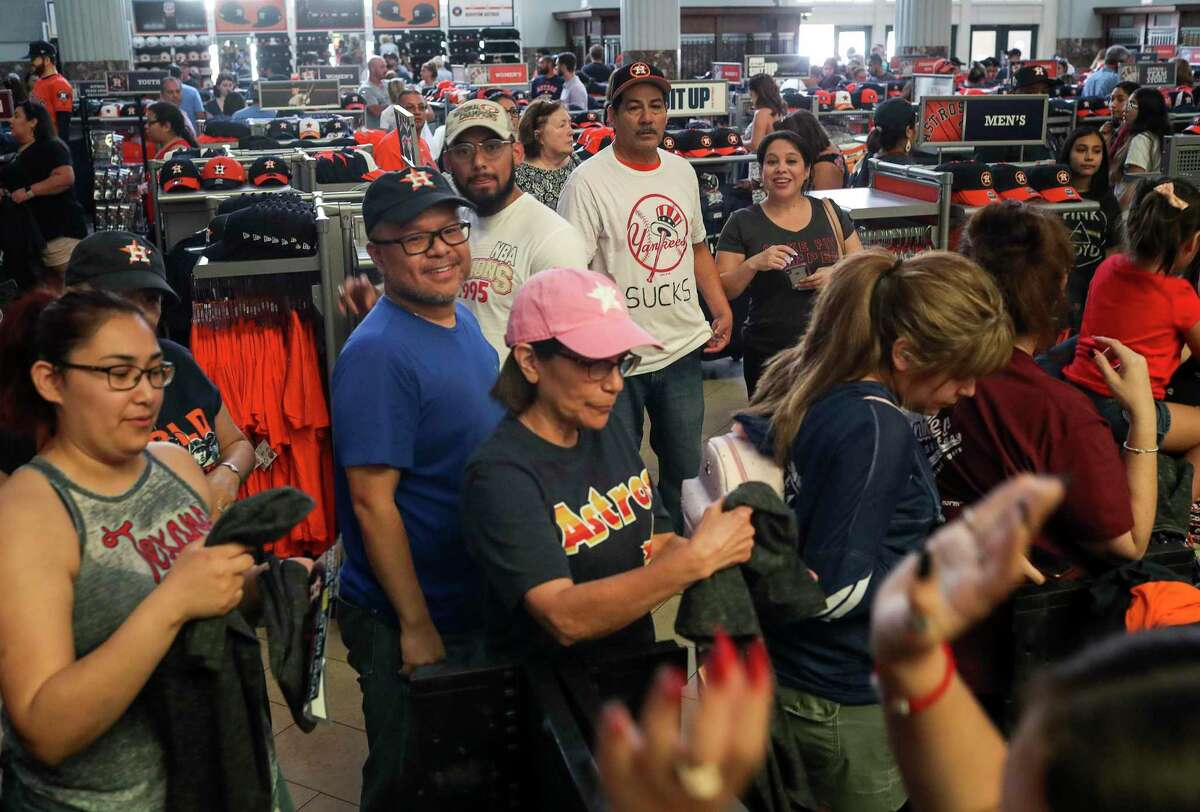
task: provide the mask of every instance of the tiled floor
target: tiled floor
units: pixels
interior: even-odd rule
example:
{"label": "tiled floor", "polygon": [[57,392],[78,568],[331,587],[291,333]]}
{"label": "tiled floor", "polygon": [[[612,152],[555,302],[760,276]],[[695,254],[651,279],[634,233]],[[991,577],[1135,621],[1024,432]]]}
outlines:
{"label": "tiled floor", "polygon": [[[297,809],[306,812],[344,812],[357,809],[361,785],[361,768],[367,753],[359,690],[353,669],[348,664],[340,633],[331,633],[327,677],[333,723],[319,725],[312,733],[304,734],[295,726],[273,679],[268,677],[273,729],[279,761]],[[740,365],[726,360],[706,365],[705,396],[706,403],[704,438],[728,431],[732,412],[746,403]],[[660,639],[674,638],[673,629],[678,597],[664,603],[654,614],[655,627]],[[643,445],[643,456],[653,476],[657,476],[657,462],[647,445]],[[684,695],[694,699],[696,682],[694,677]],[[694,655],[690,655],[689,674],[695,675],[696,668]]]}

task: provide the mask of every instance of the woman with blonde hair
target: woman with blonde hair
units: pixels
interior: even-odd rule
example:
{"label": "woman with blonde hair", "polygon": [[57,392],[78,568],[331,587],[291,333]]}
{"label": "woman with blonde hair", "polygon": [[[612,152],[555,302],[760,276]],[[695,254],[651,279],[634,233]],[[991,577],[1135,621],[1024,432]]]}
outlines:
{"label": "woman with blonde hair", "polygon": [[548,99],[537,99],[530,103],[520,118],[518,135],[525,151],[525,159],[516,169],[516,186],[556,211],[561,191],[571,173],[580,163],[573,153],[572,121],[568,110],[562,102]]}
{"label": "woman with blonde hair", "polygon": [[776,355],[767,367],[748,410],[737,419],[748,438],[785,468],[785,498],[797,516],[801,552],[828,596],[826,609],[815,618],[786,626],[764,623],[764,638],[776,669],[786,733],[799,751],[814,798],[796,796],[803,806],[868,812],[894,812],[905,803],[905,790],[886,740],[883,711],[870,684],[872,657],[868,644],[870,602],[880,583],[908,552],[916,550],[941,520],[940,501],[931,467],[912,429],[912,412],[932,414],[973,393],[976,379],[1001,369],[1012,351],[1012,327],[995,281],[970,260],[950,252],[928,252],[905,261],[879,249],[850,255],[837,264],[816,303],[810,325],[799,344]]}

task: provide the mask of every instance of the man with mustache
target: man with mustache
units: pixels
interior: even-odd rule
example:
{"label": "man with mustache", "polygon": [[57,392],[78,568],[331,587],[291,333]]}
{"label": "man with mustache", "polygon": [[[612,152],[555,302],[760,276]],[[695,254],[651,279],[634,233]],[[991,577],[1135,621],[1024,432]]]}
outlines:
{"label": "man with mustache", "polygon": [[[501,365],[510,352],[503,339],[513,299],[521,284],[533,274],[553,267],[585,269],[588,265],[580,233],[553,211],[515,185],[515,169],[525,159],[522,144],[516,140],[510,115],[497,102],[473,99],[455,108],[448,116],[442,160],[460,194],[475,207],[464,215],[470,226],[471,269],[459,295],[478,321],[484,336],[496,349]],[[366,312],[377,297],[364,276],[347,282],[343,302],[351,312]]]}
{"label": "man with mustache", "polygon": [[[614,130],[614,143],[575,169],[562,191],[557,212],[582,232],[590,269],[613,277],[635,322],[665,345],[646,354],[626,382],[612,416],[640,446],[646,412],[651,421],[650,443],[660,462],[660,491],[678,533],[683,531],[680,503],[681,482],[698,474],[704,406],[700,353],[718,353],[729,341],[733,318],[706,240],[696,175],[686,160],[658,148],[666,127],[671,85],[659,68],[637,60],[613,72],[608,85],[608,120]],[[710,327],[701,308],[701,295],[714,318]]]}

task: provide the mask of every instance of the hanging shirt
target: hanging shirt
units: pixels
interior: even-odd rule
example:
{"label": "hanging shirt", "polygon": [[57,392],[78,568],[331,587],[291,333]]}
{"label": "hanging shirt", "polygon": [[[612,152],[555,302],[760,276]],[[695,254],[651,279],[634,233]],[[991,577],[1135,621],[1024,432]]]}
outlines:
{"label": "hanging shirt", "polygon": [[631,317],[665,346],[661,351],[646,347],[636,374],[645,374],[665,367],[707,342],[713,334],[700,306],[700,294],[695,277],[693,246],[706,238],[696,173],[685,159],[658,149],[659,164],[652,168],[635,168],[620,162],[611,146],[583,163],[570,175],[560,198],[558,213],[581,232],[590,269],[610,276],[623,293]]}
{"label": "hanging shirt", "polygon": [[649,614],[602,638],[565,648],[531,617],[524,606],[524,596],[531,589],[549,581],[566,578],[580,584],[641,568],[648,561],[652,534],[672,531],[672,522],[654,491],[649,474],[628,434],[611,426],[599,432],[581,428],[576,446],[567,449],[542,439],[510,413],[469,463],[464,486],[464,534],[487,579],[487,642],[491,657],[585,656],[654,643],[654,628]]}
{"label": "hanging shirt", "polygon": [[509,352],[504,336],[512,303],[518,289],[533,273],[555,267],[585,269],[587,265],[582,238],[576,229],[557,214],[528,194],[522,194],[518,199],[493,216],[480,218],[473,210],[464,210],[470,224],[471,272],[459,295],[476,317],[485,338],[495,348],[502,365]]}
{"label": "hanging shirt", "polygon": [[496,353],[484,339],[475,318],[465,306],[456,307],[456,325],[449,329],[414,315],[385,297],[379,301],[348,339],[335,365],[332,390],[333,431],[337,462],[335,477],[337,513],[346,554],[341,576],[341,595],[357,606],[378,611],[382,620],[398,626],[394,609],[371,569],[361,528],[353,510],[346,468],[381,465],[402,472],[394,500],[405,525],[415,571],[433,622],[443,635],[482,628],[481,573],[463,545],[461,501],[465,464],[478,445],[494,431],[503,411],[489,393],[498,373]]}

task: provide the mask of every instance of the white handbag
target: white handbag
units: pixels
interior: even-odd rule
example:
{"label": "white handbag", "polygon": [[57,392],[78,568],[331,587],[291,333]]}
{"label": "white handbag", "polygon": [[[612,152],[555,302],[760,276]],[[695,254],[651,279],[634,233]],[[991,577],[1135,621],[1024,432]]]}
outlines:
{"label": "white handbag", "polygon": [[783,470],[773,459],[763,454],[749,441],[737,433],[730,432],[709,439],[703,450],[699,477],[683,481],[681,489],[681,502],[686,534],[691,535],[708,506],[721,500],[741,484],[748,481],[761,481],[769,484],[782,499],[783,493]]}

